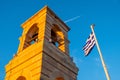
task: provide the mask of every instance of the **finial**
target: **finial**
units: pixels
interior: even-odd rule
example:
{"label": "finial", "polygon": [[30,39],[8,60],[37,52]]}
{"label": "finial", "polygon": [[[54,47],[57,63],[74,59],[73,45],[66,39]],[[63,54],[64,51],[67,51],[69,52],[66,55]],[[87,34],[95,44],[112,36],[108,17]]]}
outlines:
{"label": "finial", "polygon": [[94,28],[95,26],[95,24],[91,24],[91,28]]}

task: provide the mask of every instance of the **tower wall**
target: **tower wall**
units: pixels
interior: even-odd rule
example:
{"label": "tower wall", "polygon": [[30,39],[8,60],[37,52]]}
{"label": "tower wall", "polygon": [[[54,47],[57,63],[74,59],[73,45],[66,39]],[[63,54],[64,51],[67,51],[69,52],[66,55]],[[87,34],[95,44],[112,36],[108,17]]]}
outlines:
{"label": "tower wall", "polygon": [[68,31],[71,29],[55,15],[55,13],[46,6],[44,8],[39,11],[34,15],[22,24],[23,31],[22,36],[18,39],[20,39],[20,42],[17,53],[15,55],[11,61],[6,65],[6,75],[5,80],[76,80],[78,69],[75,64],[70,57],[69,52],[69,48]]}

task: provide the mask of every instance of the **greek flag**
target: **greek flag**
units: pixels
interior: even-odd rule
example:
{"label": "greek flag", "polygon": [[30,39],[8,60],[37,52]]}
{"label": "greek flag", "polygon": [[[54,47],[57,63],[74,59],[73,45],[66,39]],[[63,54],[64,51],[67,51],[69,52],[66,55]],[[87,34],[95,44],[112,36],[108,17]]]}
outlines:
{"label": "greek flag", "polygon": [[86,43],[84,47],[83,46],[84,53],[85,51],[85,56],[86,56],[90,53],[93,48],[95,44],[95,40],[94,35],[93,33],[90,33],[90,35],[86,41]]}

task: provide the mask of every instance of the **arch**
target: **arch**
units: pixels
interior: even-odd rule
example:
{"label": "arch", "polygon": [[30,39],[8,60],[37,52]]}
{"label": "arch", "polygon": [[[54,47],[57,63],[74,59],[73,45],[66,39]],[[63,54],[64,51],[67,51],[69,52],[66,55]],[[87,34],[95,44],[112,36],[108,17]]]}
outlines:
{"label": "arch", "polygon": [[35,25],[34,23],[28,31],[26,35],[26,37],[24,43],[23,49],[24,49],[32,44],[33,44],[38,41],[38,36],[39,28],[37,27],[37,23],[35,23]]}
{"label": "arch", "polygon": [[64,76],[66,75],[62,72],[56,69],[50,74],[50,80],[68,80],[67,76]]}
{"label": "arch", "polygon": [[62,77],[58,77],[54,80],[64,80],[64,78]]}
{"label": "arch", "polygon": [[29,69],[23,69],[19,71],[17,71],[19,72],[13,75],[15,76],[12,76],[11,80],[33,80],[32,75]]}
{"label": "arch", "polygon": [[52,43],[62,51],[65,52],[65,42],[64,35],[60,28],[57,26],[59,25],[53,24],[53,26],[51,30],[51,35]]}
{"label": "arch", "polygon": [[23,76],[19,76],[16,80],[25,80],[27,79]]}

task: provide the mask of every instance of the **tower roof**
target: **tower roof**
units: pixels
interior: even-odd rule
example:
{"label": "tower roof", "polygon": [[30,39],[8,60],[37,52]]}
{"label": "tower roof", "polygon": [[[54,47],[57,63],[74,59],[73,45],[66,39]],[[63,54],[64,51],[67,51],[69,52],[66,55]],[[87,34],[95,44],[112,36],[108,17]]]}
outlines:
{"label": "tower roof", "polygon": [[43,11],[45,11],[45,13],[49,13],[48,12],[51,14],[59,21],[66,27],[67,31],[69,31],[71,29],[58,17],[47,5],[45,6],[41,9],[28,19],[21,25],[23,29],[25,27],[23,26],[33,18],[38,15]]}

